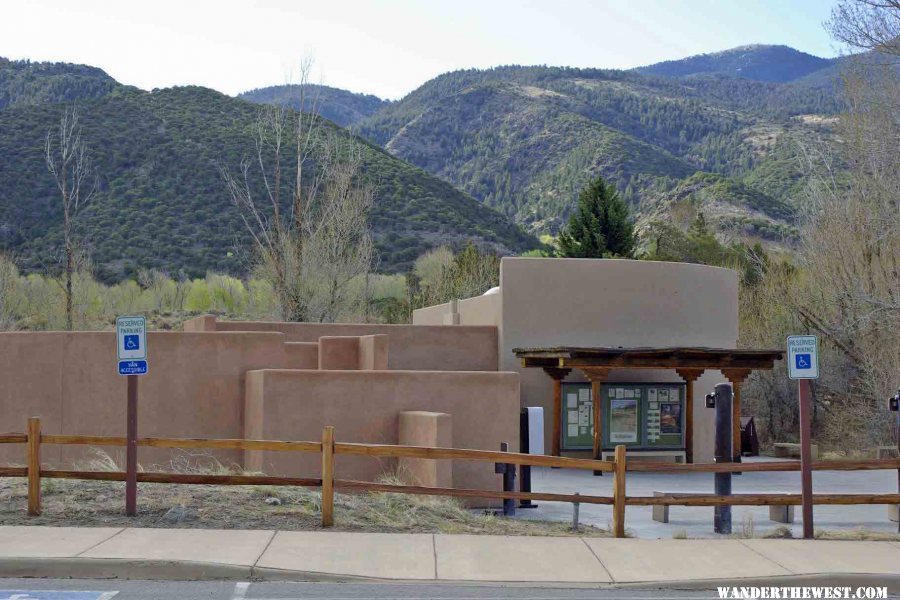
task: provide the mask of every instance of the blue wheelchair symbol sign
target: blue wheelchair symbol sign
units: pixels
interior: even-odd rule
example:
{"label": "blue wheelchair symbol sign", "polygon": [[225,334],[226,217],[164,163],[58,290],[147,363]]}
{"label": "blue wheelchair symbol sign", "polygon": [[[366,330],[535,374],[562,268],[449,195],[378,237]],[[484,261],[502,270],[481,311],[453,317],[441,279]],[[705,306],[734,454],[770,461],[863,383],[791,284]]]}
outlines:
{"label": "blue wheelchair symbol sign", "polygon": [[123,342],[125,350],[140,350],[140,339],[139,335],[125,335]]}
{"label": "blue wheelchair symbol sign", "polygon": [[807,370],[812,368],[812,363],[811,354],[795,354],[795,365],[797,369]]}

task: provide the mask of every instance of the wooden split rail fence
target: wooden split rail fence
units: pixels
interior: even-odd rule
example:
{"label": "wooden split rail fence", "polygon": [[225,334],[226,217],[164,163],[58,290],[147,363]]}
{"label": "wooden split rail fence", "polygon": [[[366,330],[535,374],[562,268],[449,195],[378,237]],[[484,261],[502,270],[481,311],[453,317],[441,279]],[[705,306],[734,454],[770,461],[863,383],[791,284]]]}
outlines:
{"label": "wooden split rail fence", "polygon": [[[327,527],[334,523],[334,490],[341,490],[446,496],[466,498],[531,500],[610,505],[613,509],[613,532],[616,537],[625,537],[625,506],[679,505],[686,506],[748,505],[801,505],[801,494],[670,494],[662,496],[626,496],[626,472],[698,473],[800,471],[799,461],[738,463],[683,464],[640,462],[627,463],[625,446],[616,447],[613,461],[606,461],[481,450],[359,443],[336,442],[332,425],[323,429],[322,442],[232,439],[140,438],[137,446],[175,449],[244,450],[321,453],[321,479],[259,475],[188,474],[160,472],[137,472],[137,482],[177,484],[298,486],[322,488],[322,526]],[[564,468],[613,473],[613,496],[430,487],[335,479],[334,472],[336,454],[384,458],[395,458],[471,460],[506,464]],[[28,420],[27,433],[0,434],[0,444],[26,444],[27,463],[26,467],[0,467],[0,476],[28,478],[28,514],[41,514],[41,478],[86,480],[125,481],[125,471],[90,471],[47,469],[41,467],[41,446],[45,444],[95,446],[126,446],[125,437],[58,435],[42,434],[39,418]],[[900,493],[894,494],[815,494],[813,504],[847,505],[862,504],[900,504]],[[900,470],[900,459],[872,459],[848,461],[821,461],[813,463],[814,470],[862,470],[885,469]]]}

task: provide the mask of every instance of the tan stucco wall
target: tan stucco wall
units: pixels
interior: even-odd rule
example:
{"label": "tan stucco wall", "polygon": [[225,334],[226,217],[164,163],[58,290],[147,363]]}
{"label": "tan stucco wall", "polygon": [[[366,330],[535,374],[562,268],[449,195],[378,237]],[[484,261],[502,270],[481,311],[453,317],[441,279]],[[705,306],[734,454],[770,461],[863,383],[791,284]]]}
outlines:
{"label": "tan stucco wall", "polygon": [[[125,435],[126,379],[117,374],[114,333],[108,332],[0,333],[0,431],[25,431],[27,417],[39,416],[45,433],[83,435]],[[241,437],[243,431],[244,375],[248,370],[277,366],[288,366],[284,346],[284,336],[277,333],[228,333],[152,332],[148,334],[149,373],[139,378],[139,432],[140,436],[230,438]],[[79,447],[46,446],[42,450],[43,458],[50,463],[70,463],[86,456],[87,449]],[[165,466],[176,452],[142,447],[139,451],[139,463],[148,470],[154,464]],[[24,446],[3,444],[0,448],[0,463],[24,462]],[[238,451],[218,451],[213,454],[227,465],[241,462],[242,454]],[[110,448],[111,455],[122,455],[121,449]]]}
{"label": "tan stucco wall", "polygon": [[[543,406],[545,410],[545,443],[549,448],[552,404],[551,379],[538,369],[522,369],[512,351],[514,347],[554,346],[615,346],[634,347],[699,346],[736,348],[738,333],[738,276],[733,270],[691,264],[621,260],[503,258],[501,264],[502,321],[500,325],[500,370],[521,372],[522,406]],[[713,412],[704,408],[703,397],[723,377],[717,372],[705,374],[694,386],[695,461],[712,461]],[[611,381],[681,381],[673,371],[613,371]],[[583,381],[581,374],[574,371],[566,381]]]}
{"label": "tan stucco wall", "polygon": [[[475,326],[480,325],[499,326],[501,319],[501,297],[500,293],[495,293],[461,300],[457,302],[457,310],[459,314],[459,325],[466,325]],[[413,310],[413,324],[420,325],[439,325],[445,323],[445,318],[451,311],[450,302],[420,309]]]}
{"label": "tan stucco wall", "polygon": [[333,324],[233,321],[217,321],[208,319],[204,321],[196,320],[186,327],[214,327],[216,331],[260,331],[283,332],[287,342],[317,342],[321,336],[362,336],[380,334],[388,335],[389,356],[388,368],[392,370],[486,371],[496,371],[498,362],[497,328],[490,326],[439,326],[360,324]]}
{"label": "tan stucco wall", "polygon": [[[519,409],[519,377],[513,373],[468,372],[460,373],[413,371],[314,371],[261,370],[248,373],[246,438],[318,440],[325,425],[336,425],[335,441],[346,441],[395,444],[399,442],[399,414],[404,411],[430,411],[450,414],[453,422],[452,447],[498,450],[501,442],[508,442],[514,452],[518,449]],[[248,468],[290,475],[318,477],[321,467],[319,455],[301,455],[273,452],[247,452]],[[336,477],[350,479],[371,480],[396,468],[396,460],[339,455],[336,459]],[[499,489],[500,479],[494,472],[493,463],[454,461],[453,478],[456,487]]]}
{"label": "tan stucco wall", "polygon": [[358,368],[361,370],[388,370],[389,360],[389,336],[381,334],[362,336],[359,339],[359,359]]}
{"label": "tan stucco wall", "polygon": [[296,369],[317,369],[319,360],[319,344],[312,342],[286,342],[284,345],[287,358],[286,367]]}
{"label": "tan stucco wall", "polygon": [[[446,413],[423,411],[404,411],[399,414],[399,444],[413,446],[448,448],[453,447],[452,416]],[[399,458],[398,463],[398,471],[401,477],[412,485],[453,488],[452,461],[411,458]]]}

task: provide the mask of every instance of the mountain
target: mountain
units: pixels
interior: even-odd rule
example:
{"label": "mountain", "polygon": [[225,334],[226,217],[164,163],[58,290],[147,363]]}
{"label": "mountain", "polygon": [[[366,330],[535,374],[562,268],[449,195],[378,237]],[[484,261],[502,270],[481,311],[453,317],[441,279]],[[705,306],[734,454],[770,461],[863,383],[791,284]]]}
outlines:
{"label": "mountain", "polygon": [[102,70],[94,67],[64,63],[48,63],[25,61],[13,61],[0,57],[0,109],[15,105],[30,105],[46,103],[70,102],[100,98],[122,86]]}
{"label": "mountain", "polygon": [[796,80],[832,66],[836,63],[838,59],[827,59],[808,54],[783,45],[749,45],[718,52],[693,56],[678,60],[666,61],[635,69],[640,74],[670,77],[683,77],[695,75],[722,75],[768,82],[782,83]]}
{"label": "mountain", "polygon": [[[99,278],[110,281],[133,275],[139,267],[164,269],[173,275],[198,276],[208,270],[243,274],[248,269],[247,253],[235,250],[247,247],[248,237],[219,174],[221,164],[237,170],[242,158],[251,155],[258,106],[202,87],[172,88],[147,92],[120,86],[95,99],[83,99],[78,104],[83,133],[99,178],[99,190],[80,216],[78,225]],[[365,174],[378,188],[371,221],[382,271],[406,270],[421,253],[437,245],[471,241],[505,254],[537,247],[537,241],[499,214],[449,184],[357,137]],[[25,270],[53,267],[58,263],[62,217],[58,193],[44,163],[44,140],[64,111],[64,104],[18,102],[0,111],[0,249],[13,252]],[[352,134],[326,121],[322,125],[333,129],[348,142]]]}
{"label": "mountain", "polygon": [[[555,234],[566,221],[581,188],[597,174],[615,183],[640,220],[649,215],[660,216],[681,183],[700,172],[727,178],[727,185],[707,186],[712,194],[729,192],[729,201],[741,205],[764,196],[772,200],[746,209],[744,217],[767,220],[767,228],[748,221],[743,231],[750,238],[774,238],[792,230],[793,213],[782,209],[805,183],[797,156],[797,141],[833,136],[828,127],[829,119],[841,109],[832,86],[823,84],[798,85],[746,79],[719,74],[694,74],[684,77],[664,77],[632,71],[546,67],[507,66],[484,70],[466,70],[443,74],[356,124],[352,129],[390,152],[444,179],[537,234]],[[711,221],[733,232],[734,220]]]}
{"label": "mountain", "polygon": [[301,107],[301,90],[304,90],[306,107],[303,109],[309,111],[311,106],[315,106],[317,113],[343,127],[350,126],[367,117],[371,116],[391,103],[373,95],[355,93],[340,89],[321,85],[282,85],[255,89],[239,94],[240,98],[257,103],[284,106],[298,111]]}

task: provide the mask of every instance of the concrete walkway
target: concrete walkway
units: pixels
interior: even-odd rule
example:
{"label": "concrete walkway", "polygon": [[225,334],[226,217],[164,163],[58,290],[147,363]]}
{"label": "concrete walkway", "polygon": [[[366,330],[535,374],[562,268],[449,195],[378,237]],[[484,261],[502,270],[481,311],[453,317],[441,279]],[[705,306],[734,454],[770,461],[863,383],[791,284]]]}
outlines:
{"label": "concrete walkway", "polygon": [[[635,538],[671,538],[676,535],[692,538],[718,538],[713,531],[713,508],[672,506],[670,510],[670,522],[665,524],[651,520],[651,507],[629,506],[626,511],[626,531]],[[877,532],[897,534],[897,522],[889,520],[887,505],[817,505],[814,509],[814,529],[832,531],[862,529]],[[897,470],[873,470],[869,471],[814,471],[813,476],[814,493],[822,494],[898,493]],[[612,496],[613,476],[594,477],[591,472],[564,469],[534,468],[532,472],[532,489],[537,492],[571,494],[575,492],[593,495]],[[713,473],[663,473],[629,472],[626,479],[628,496],[652,496],[655,491],[714,493],[714,477]],[[732,478],[733,493],[801,493],[800,472],[749,472]],[[769,521],[769,509],[764,506],[733,506],[732,511],[733,531],[750,537],[759,536],[785,524]],[[540,501],[537,508],[517,511],[520,518],[571,522],[573,509],[570,503]],[[612,520],[612,506],[581,504],[579,522],[608,529]],[[796,520],[790,527],[795,537],[802,537],[802,522],[800,506],[795,508]],[[744,458],[747,463],[771,461],[766,457]],[[751,529],[755,535],[748,535]]]}
{"label": "concrete walkway", "polygon": [[888,585],[894,592],[900,584],[900,542],[772,540],[665,540],[516,537],[374,533],[112,528],[71,528],[0,526],[0,577],[109,577],[133,579],[280,579],[326,581],[350,581],[362,579],[425,582],[557,583],[586,586],[642,585],[654,587],[705,587],[717,583],[728,584],[807,582],[813,585]]}

